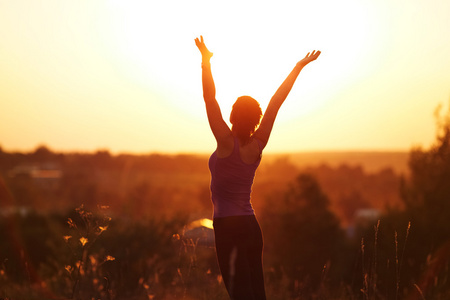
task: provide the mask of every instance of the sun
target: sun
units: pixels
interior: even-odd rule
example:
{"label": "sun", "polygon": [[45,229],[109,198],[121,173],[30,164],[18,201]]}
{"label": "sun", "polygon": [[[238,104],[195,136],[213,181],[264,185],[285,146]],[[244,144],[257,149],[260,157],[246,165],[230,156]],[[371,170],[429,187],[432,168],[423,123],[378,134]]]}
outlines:
{"label": "sun", "polygon": [[[122,62],[122,71],[138,82],[148,86],[176,110],[197,117],[204,118],[201,87],[200,55],[193,42],[196,37],[203,35],[208,48],[213,52],[212,69],[216,85],[217,97],[226,121],[232,105],[238,96],[249,95],[258,100],[264,110],[276,90],[299,60],[312,50],[322,50],[321,57],[302,71],[286,103],[287,109],[281,111],[279,118],[281,122],[313,113],[331,101],[340,87],[354,80],[355,76],[361,76],[359,68],[371,43],[367,39],[371,18],[369,9],[355,0],[347,0],[344,4],[326,0],[326,5],[315,3],[299,4],[293,1],[283,1],[278,5],[261,4],[256,8],[245,1],[238,8],[233,5],[182,5],[175,10],[168,4],[152,4],[148,2],[133,2],[133,5],[114,1],[110,8],[116,55]],[[299,11],[307,12],[298,17]]]}

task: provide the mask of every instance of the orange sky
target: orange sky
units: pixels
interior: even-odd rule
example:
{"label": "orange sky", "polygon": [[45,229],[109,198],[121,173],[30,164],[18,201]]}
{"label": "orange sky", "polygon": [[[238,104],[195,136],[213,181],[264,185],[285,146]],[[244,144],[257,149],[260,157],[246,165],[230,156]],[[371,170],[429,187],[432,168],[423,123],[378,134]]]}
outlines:
{"label": "orange sky", "polygon": [[231,105],[238,96],[245,94],[253,96],[265,107],[278,86],[296,63],[310,50],[319,49],[323,53],[318,60],[305,68],[281,110],[267,149],[271,152],[326,150],[407,150],[416,145],[428,146],[434,139],[434,125],[433,112],[439,103],[448,105],[450,96],[450,1],[328,0],[300,4],[296,1],[228,1],[220,4],[210,1],[70,1],[50,0],[44,1],[0,0],[0,145],[5,150],[30,151],[41,143],[57,151],[109,149],[114,152],[211,152],[216,145],[209,130],[202,98],[200,56],[193,39],[201,34],[214,56],[212,60],[218,100],[227,121]]}

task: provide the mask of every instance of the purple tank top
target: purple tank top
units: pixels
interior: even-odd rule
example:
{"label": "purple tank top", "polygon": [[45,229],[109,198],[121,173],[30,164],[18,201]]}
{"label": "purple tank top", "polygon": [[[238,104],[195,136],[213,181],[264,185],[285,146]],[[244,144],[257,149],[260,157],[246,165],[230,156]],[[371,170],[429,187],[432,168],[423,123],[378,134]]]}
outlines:
{"label": "purple tank top", "polygon": [[[261,157],[255,162],[250,165],[242,161],[239,151],[239,142],[235,137],[233,150],[230,156],[223,158],[217,157],[216,150],[211,156],[209,160],[209,167],[211,174],[211,196],[214,207],[214,218],[219,217],[246,215],[253,215],[254,211],[251,204],[250,197],[254,178],[256,170],[260,163]],[[257,139],[261,153],[261,143]]]}

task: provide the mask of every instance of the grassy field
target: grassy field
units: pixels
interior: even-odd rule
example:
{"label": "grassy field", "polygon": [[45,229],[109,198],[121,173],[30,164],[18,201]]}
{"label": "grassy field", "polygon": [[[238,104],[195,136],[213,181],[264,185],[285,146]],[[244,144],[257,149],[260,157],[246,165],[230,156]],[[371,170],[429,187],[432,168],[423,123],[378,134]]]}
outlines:
{"label": "grassy field", "polygon": [[[0,152],[0,298],[12,300],[63,299],[206,299],[211,300],[228,299],[217,265],[210,228],[197,228],[197,235],[186,234],[192,221],[211,217],[211,203],[209,199],[209,178],[206,156],[173,155],[113,156],[106,152],[90,154],[59,154],[42,148],[27,154]],[[256,177],[252,201],[262,228],[265,242],[264,259],[265,276],[268,299],[360,299],[367,300],[378,299],[437,300],[450,298],[449,277],[450,230],[448,224],[449,210],[445,200],[449,192],[446,184],[447,168],[437,150],[429,153],[417,152],[407,159],[403,153],[357,153],[266,155]],[[413,172],[402,176],[406,161],[412,157]],[[425,206],[415,199],[428,201]],[[385,168],[395,160],[395,167]]]}

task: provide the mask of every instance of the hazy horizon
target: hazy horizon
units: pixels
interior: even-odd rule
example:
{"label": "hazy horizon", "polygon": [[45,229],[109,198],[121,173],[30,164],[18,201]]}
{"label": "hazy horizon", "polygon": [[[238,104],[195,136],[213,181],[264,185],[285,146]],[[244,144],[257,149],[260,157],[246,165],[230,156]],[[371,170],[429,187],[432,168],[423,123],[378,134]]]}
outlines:
{"label": "hazy horizon", "polygon": [[[152,150],[137,152],[139,151],[134,151],[120,150],[116,151],[103,147],[88,149],[59,149],[55,148],[50,145],[43,143],[38,144],[34,147],[21,149],[19,148],[10,148],[6,147],[0,143],[0,148],[3,152],[12,153],[31,153],[42,147],[46,148],[50,151],[56,153],[93,153],[106,151],[113,155],[129,154],[130,155],[146,155],[151,154],[174,155],[210,155],[215,149],[214,143],[209,150],[199,151],[179,151],[175,150],[171,151],[162,151]],[[326,153],[408,153],[412,150],[418,147],[426,148],[430,145],[415,145],[417,146],[412,146],[408,149],[330,149],[303,149],[288,151],[284,151],[268,150],[264,151],[265,155],[273,156],[290,154],[305,153],[315,153],[319,154]]]}

